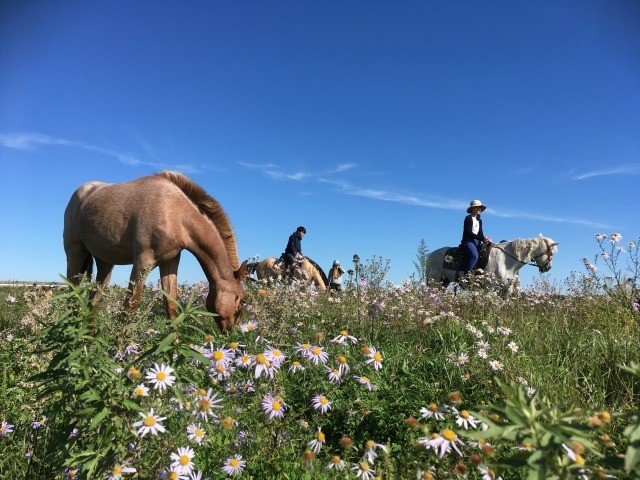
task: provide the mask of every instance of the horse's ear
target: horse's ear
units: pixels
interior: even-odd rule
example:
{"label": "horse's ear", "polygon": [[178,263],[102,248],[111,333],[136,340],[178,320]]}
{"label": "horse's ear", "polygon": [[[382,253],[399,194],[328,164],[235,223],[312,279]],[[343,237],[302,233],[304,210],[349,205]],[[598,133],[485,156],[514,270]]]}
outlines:
{"label": "horse's ear", "polygon": [[248,262],[245,260],[241,265],[234,273],[234,277],[239,281],[241,281],[248,277]]}

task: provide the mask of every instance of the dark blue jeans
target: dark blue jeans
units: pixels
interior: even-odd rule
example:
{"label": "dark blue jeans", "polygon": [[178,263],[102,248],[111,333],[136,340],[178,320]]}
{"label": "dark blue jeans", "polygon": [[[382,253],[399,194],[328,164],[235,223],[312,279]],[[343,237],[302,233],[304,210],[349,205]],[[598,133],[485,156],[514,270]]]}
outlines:
{"label": "dark blue jeans", "polygon": [[468,241],[463,244],[467,257],[466,265],[464,270],[465,274],[472,270],[475,266],[478,260],[478,249],[481,243],[480,240],[471,240],[473,241]]}

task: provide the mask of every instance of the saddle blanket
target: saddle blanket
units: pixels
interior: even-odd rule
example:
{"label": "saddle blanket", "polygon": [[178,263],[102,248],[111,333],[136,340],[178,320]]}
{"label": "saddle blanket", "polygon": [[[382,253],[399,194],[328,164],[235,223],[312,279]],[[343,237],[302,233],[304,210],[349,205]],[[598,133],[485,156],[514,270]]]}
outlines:
{"label": "saddle blanket", "polygon": [[[443,264],[444,269],[456,271],[464,271],[466,260],[466,250],[462,247],[449,247],[445,253]],[[491,248],[492,247],[486,244],[482,244],[479,253],[479,257],[475,269],[485,269],[487,265]]]}

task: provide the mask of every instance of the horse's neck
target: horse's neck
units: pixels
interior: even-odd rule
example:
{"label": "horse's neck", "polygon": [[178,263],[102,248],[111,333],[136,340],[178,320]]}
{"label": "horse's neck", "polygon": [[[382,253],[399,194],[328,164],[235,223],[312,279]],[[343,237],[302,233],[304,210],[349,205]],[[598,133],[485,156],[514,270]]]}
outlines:
{"label": "horse's neck", "polygon": [[317,287],[325,287],[324,282],[320,273],[314,265],[310,262],[306,261],[304,265],[305,276],[316,284]]}
{"label": "horse's neck", "polygon": [[209,282],[215,281],[219,279],[230,280],[234,278],[234,272],[226,249],[223,241],[219,233],[210,221],[202,217],[202,222],[198,222],[193,224],[188,228],[191,241],[187,248],[196,258],[200,264]]}

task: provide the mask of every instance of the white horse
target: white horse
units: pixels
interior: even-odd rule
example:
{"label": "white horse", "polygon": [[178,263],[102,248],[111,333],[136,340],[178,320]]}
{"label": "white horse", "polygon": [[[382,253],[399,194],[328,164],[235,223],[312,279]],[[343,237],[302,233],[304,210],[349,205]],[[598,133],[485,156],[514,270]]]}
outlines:
{"label": "white horse", "polygon": [[[498,244],[493,244],[489,254],[488,262],[484,272],[495,276],[504,287],[503,292],[505,299],[512,293],[519,280],[518,271],[532,260],[542,274],[551,269],[553,256],[557,251],[557,244],[552,239],[543,237],[541,233],[538,238],[522,239],[517,239],[510,242],[502,242]],[[427,259],[427,280],[441,282],[445,286],[452,282],[457,281],[463,274],[462,270],[458,272],[444,268],[445,255],[449,247],[443,247],[432,252]]]}

